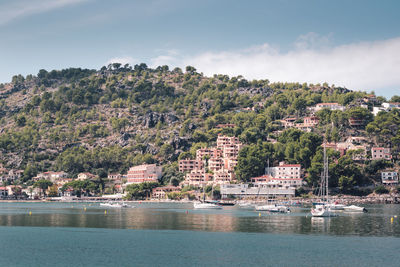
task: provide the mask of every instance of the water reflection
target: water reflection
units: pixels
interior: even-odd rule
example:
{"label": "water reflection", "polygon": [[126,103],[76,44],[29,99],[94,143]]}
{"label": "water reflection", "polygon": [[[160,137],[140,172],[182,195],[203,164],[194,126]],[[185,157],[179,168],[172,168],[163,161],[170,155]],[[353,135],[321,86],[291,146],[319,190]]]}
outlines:
{"label": "water reflection", "polygon": [[7,226],[33,226],[66,227],[110,228],[133,229],[163,229],[231,232],[253,232],[278,233],[345,235],[376,236],[393,236],[400,237],[400,215],[391,223],[390,218],[400,214],[400,207],[395,205],[372,205],[368,206],[369,213],[341,213],[339,217],[329,218],[312,218],[309,213],[309,209],[297,209],[289,214],[273,214],[264,212],[260,214],[252,210],[247,210],[234,207],[225,207],[221,210],[194,210],[192,204],[172,203],[149,203],[135,204],[136,208],[118,209],[105,209],[97,203],[90,204],[83,203],[0,203],[0,225]]}

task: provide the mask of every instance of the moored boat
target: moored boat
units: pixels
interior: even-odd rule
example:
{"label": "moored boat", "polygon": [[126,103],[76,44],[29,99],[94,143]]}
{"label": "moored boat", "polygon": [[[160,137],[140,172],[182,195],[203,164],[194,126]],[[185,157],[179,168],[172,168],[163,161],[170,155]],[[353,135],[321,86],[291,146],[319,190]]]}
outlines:
{"label": "moored boat", "polygon": [[311,209],[311,213],[313,217],[332,217],[339,216],[333,212],[333,207],[338,204],[328,202],[330,201],[329,200],[328,181],[329,178],[328,171],[328,160],[326,150],[326,146],[324,142],[323,159],[323,165],[324,167],[323,172],[321,176],[320,189],[320,195],[323,201],[323,203],[315,205],[314,208]]}
{"label": "moored boat", "polygon": [[204,202],[195,202],[193,203],[194,209],[221,209],[222,207],[222,206],[217,204]]}
{"label": "moored boat", "polygon": [[104,203],[100,203],[100,206],[104,207],[119,208],[124,208],[128,207],[128,205],[124,203],[112,202],[108,202]]}
{"label": "moored boat", "polygon": [[346,206],[344,207],[344,211],[349,212],[367,212],[367,209],[364,207],[353,205],[349,205],[351,206]]}
{"label": "moored boat", "polygon": [[255,207],[255,210],[258,211],[264,211],[273,212],[286,213],[290,212],[290,211],[289,207],[282,205],[272,204],[268,204],[266,205],[260,205]]}

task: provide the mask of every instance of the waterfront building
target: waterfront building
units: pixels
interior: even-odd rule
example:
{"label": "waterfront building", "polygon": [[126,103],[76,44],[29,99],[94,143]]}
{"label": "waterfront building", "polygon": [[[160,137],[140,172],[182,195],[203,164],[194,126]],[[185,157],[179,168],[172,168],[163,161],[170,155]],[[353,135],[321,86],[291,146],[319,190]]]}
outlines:
{"label": "waterfront building", "polygon": [[381,159],[390,160],[392,159],[391,150],[390,148],[378,147],[372,147],[371,151],[372,159],[373,160],[379,160]]}
{"label": "waterfront building", "polygon": [[153,188],[152,193],[152,198],[161,199],[167,199],[167,194],[173,192],[180,192],[180,187],[170,186],[166,186],[162,187],[159,187]]}
{"label": "waterfront building", "polygon": [[251,183],[256,184],[261,184],[261,183],[265,184],[269,182],[270,182],[273,177],[270,175],[261,175],[263,176],[253,177],[251,179]]}
{"label": "waterfront building", "polygon": [[250,187],[249,184],[220,184],[220,190],[222,198],[226,198],[230,196],[241,198],[256,197],[270,198],[274,198],[285,197],[286,198],[295,196],[295,188],[287,186],[282,186],[274,184],[261,184],[254,186]]}
{"label": "waterfront building", "polygon": [[146,182],[158,182],[162,175],[162,167],[155,164],[145,164],[141,165],[132,167],[128,170],[127,177],[127,184],[131,184],[134,183],[134,184]]}
{"label": "waterfront building", "polygon": [[301,178],[301,165],[299,164],[286,164],[285,162],[281,162],[280,161],[279,166],[266,168],[266,172],[274,178],[282,179],[289,178],[293,179],[297,179]]}
{"label": "waterfront building", "polygon": [[383,184],[388,185],[398,184],[399,180],[399,177],[397,172],[395,171],[384,171],[386,172],[381,172],[381,179]]}

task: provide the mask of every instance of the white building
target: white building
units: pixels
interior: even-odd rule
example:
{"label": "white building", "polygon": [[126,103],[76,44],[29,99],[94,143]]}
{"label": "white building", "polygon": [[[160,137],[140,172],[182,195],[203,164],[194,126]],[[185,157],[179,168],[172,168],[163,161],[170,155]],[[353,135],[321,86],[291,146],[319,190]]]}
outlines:
{"label": "white building", "polygon": [[394,171],[390,171],[392,172],[381,172],[381,177],[383,185],[384,184],[390,185],[394,184],[398,184],[399,180],[398,173]]}
{"label": "white building", "polygon": [[324,109],[335,110],[339,110],[344,111],[345,109],[345,107],[337,103],[318,103],[314,108],[315,111],[318,111]]}
{"label": "white building", "polygon": [[250,197],[266,197],[268,198],[291,197],[295,196],[295,189],[292,187],[282,187],[278,185],[268,184],[270,185],[258,185],[250,188],[248,184],[223,184],[220,186],[220,190],[222,198],[226,198],[232,196],[243,198]]}
{"label": "white building", "polygon": [[285,164],[285,162],[281,162],[280,161],[279,166],[266,168],[267,174],[271,175],[273,178],[282,179],[297,179],[301,178],[301,165],[299,164]]}
{"label": "white building", "polygon": [[400,107],[400,103],[394,102],[390,103],[382,103],[382,106],[380,107],[373,107],[373,113],[375,117],[380,111],[384,111],[387,112],[393,109],[399,109]]}

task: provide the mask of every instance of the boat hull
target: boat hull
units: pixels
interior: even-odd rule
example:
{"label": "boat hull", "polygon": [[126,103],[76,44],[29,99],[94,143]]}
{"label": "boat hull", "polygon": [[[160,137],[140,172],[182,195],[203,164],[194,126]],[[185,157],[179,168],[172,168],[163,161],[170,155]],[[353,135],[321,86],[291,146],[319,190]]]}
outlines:
{"label": "boat hull", "polygon": [[194,209],[222,209],[222,206],[210,203],[194,203],[193,206],[194,204]]}

